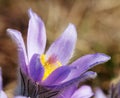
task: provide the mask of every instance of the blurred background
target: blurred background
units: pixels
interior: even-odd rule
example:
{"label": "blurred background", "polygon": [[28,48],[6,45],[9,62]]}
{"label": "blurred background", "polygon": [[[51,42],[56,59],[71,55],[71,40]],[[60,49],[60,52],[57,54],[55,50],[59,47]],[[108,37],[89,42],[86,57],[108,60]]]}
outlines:
{"label": "blurred background", "polygon": [[48,46],[62,33],[69,23],[72,23],[76,25],[77,30],[78,34],[78,38],[75,53],[74,53],[72,61],[83,55],[98,52],[105,53],[111,56],[112,59],[108,62],[104,64],[96,66],[92,70],[96,71],[98,74],[97,78],[93,80],[90,80],[88,84],[92,85],[94,87],[100,87],[105,91],[103,92],[108,93],[109,85],[110,87],[111,82],[115,82],[120,79],[119,74],[120,76],[120,0],[0,0],[0,66],[2,67],[3,77],[4,87],[5,91],[9,94],[11,94],[12,90],[15,86],[17,74],[18,60],[17,54],[17,50],[15,45],[6,33],[6,29],[9,28],[13,28],[21,31],[23,35],[25,42],[26,40],[27,31],[28,25],[28,17],[27,12],[29,8],[33,8],[31,9],[36,12],[44,21],[46,27],[47,35],[47,46]]}

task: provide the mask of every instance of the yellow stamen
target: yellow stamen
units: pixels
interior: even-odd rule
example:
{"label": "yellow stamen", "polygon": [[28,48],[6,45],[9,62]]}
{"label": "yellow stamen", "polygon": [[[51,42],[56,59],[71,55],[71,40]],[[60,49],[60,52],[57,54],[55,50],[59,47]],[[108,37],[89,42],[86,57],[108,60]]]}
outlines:
{"label": "yellow stamen", "polygon": [[59,61],[54,62],[52,63],[47,60],[46,61],[46,56],[44,54],[40,56],[40,60],[42,64],[44,67],[44,75],[42,79],[43,80],[45,80],[54,70],[62,65]]}

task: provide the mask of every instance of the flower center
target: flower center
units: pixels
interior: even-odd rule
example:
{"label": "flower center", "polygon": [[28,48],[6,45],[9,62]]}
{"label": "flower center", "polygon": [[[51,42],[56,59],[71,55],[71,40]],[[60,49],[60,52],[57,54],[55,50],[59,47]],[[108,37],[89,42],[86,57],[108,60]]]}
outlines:
{"label": "flower center", "polygon": [[50,59],[46,60],[46,54],[45,56],[44,54],[40,56],[40,60],[42,64],[44,67],[44,75],[42,79],[43,80],[44,80],[56,69],[62,65],[57,59],[55,56],[52,56],[48,58]]}

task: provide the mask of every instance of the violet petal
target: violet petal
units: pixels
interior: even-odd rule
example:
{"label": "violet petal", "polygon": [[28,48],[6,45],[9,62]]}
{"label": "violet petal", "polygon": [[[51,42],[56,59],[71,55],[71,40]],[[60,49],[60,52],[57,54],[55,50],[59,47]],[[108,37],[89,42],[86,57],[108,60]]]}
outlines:
{"label": "violet petal", "polygon": [[78,83],[83,82],[88,79],[94,79],[97,75],[97,73],[92,71],[89,71],[83,74],[78,77],[74,78],[69,81],[65,82],[66,81],[62,81],[61,85],[66,86],[71,84],[71,85],[75,83],[75,84]]}
{"label": "violet petal", "polygon": [[71,98],[72,94],[74,93],[77,88],[76,85],[71,85],[73,86],[70,86],[64,89],[56,98]]}
{"label": "violet petal", "polygon": [[0,98],[7,98],[7,96],[3,90],[2,89],[2,72],[0,67]]}
{"label": "violet petal", "polygon": [[4,91],[0,91],[0,98],[8,98]]}
{"label": "violet petal", "polygon": [[65,65],[67,62],[68,64],[68,62],[71,57],[73,53],[73,51],[75,47],[77,36],[77,34],[75,26],[73,24],[69,24],[67,28],[59,38],[54,42],[53,43],[48,50],[46,54],[46,55],[49,60],[49,57],[56,57],[56,59],[60,61],[62,64],[63,65]]}
{"label": "violet petal", "polygon": [[12,29],[7,29],[8,35],[12,38],[15,43],[16,43],[19,55],[17,56],[19,56],[19,60],[20,66],[22,70],[25,74],[28,74],[27,68],[28,62],[28,60],[26,52],[24,43],[21,33],[19,31]]}
{"label": "violet petal", "polygon": [[46,87],[53,88],[57,89],[57,90],[66,88],[73,85],[77,85],[81,82],[83,82],[88,79],[94,79],[97,75],[97,73],[92,71],[89,71],[85,73],[80,76],[69,81],[65,82],[64,81],[59,84],[50,86],[48,86]]}
{"label": "violet petal", "polygon": [[1,67],[0,70],[0,92],[2,89],[2,76]]}
{"label": "violet petal", "polygon": [[19,96],[17,96],[15,97],[13,98],[29,98],[31,97]]}
{"label": "violet petal", "polygon": [[40,61],[40,57],[39,59],[40,56],[38,54],[34,54],[31,59],[30,62],[29,69],[30,67],[30,77],[36,82],[40,82],[44,74],[44,69]]}
{"label": "violet petal", "polygon": [[69,66],[62,66],[60,67],[51,73],[47,79],[42,83],[45,85],[54,85],[60,82],[66,78],[70,72],[70,70]]}
{"label": "violet petal", "polygon": [[33,55],[33,54],[37,53],[35,54],[42,54],[44,52],[46,44],[46,32],[45,28],[44,23],[40,17],[38,17],[36,13],[34,13],[30,8],[29,12],[28,10],[30,18],[29,23],[28,31],[27,40],[27,46],[28,54],[29,62],[30,60]]}
{"label": "violet petal", "polygon": [[96,65],[106,62],[110,59],[110,57],[102,53],[95,53],[97,54],[92,54],[86,55],[73,62],[73,63],[69,65],[73,70],[71,70],[71,72],[67,78],[66,77],[66,81],[70,80],[81,75],[82,74]]}
{"label": "violet petal", "polygon": [[100,88],[96,88],[94,98],[107,98],[107,97]]}
{"label": "violet petal", "polygon": [[[91,87],[86,85],[82,85],[84,86],[81,86],[78,90],[77,89],[71,97],[72,98],[90,98],[94,95],[93,94]],[[101,96],[101,98],[102,98],[102,97]]]}

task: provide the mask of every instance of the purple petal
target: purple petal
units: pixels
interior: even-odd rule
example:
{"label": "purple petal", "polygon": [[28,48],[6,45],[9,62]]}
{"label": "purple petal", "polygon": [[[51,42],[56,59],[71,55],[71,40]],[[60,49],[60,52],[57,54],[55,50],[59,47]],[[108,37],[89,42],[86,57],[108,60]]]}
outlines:
{"label": "purple petal", "polygon": [[0,92],[2,89],[2,76],[1,67],[0,70]]}
{"label": "purple petal", "polygon": [[21,33],[19,31],[12,29],[7,29],[7,31],[9,35],[13,40],[16,44],[18,49],[19,56],[19,60],[20,66],[22,70],[25,74],[28,74],[27,67],[26,65],[28,65],[28,61],[27,57],[24,43]]}
{"label": "purple petal", "polygon": [[78,83],[83,82],[88,79],[94,79],[97,75],[97,73],[92,71],[89,71],[83,74],[78,77],[74,78],[69,81],[66,82],[66,80],[62,81],[62,83],[60,83],[64,86],[65,84],[66,86],[72,84],[76,83],[74,84]]}
{"label": "purple petal", "polygon": [[75,47],[77,36],[77,34],[75,26],[73,24],[69,24],[69,25],[62,35],[60,36],[62,37],[60,37],[51,45],[46,54],[47,58],[49,59],[51,57],[56,57],[56,59],[60,61],[62,64],[63,65],[64,65],[68,62],[71,57],[73,53],[73,51]]}
{"label": "purple petal", "polygon": [[0,91],[0,98],[8,98],[4,91]]}
{"label": "purple petal", "polygon": [[3,90],[2,89],[2,76],[1,67],[0,69],[0,98],[7,98],[7,96]]}
{"label": "purple petal", "polygon": [[83,82],[88,79],[94,79],[97,75],[97,73],[92,71],[89,71],[85,73],[78,77],[66,82],[62,81],[60,84],[56,85],[49,86],[47,87],[59,89],[63,89],[73,85],[77,85],[81,82]]}
{"label": "purple petal", "polygon": [[107,96],[105,96],[105,94],[103,92],[100,88],[96,88],[95,94],[94,98],[107,98]]}
{"label": "purple petal", "polygon": [[53,85],[57,84],[66,78],[70,72],[70,68],[67,66],[62,66],[60,67],[51,73],[49,77],[42,83],[45,85]]}
{"label": "purple petal", "polygon": [[[92,90],[90,86],[85,85],[83,86],[82,86],[77,90],[75,92],[72,96],[71,98],[89,98],[93,96],[93,94]],[[101,98],[102,98],[102,97],[101,96]]]}
{"label": "purple petal", "polygon": [[34,13],[30,8],[29,12],[28,10],[30,18],[29,23],[28,31],[27,40],[27,45],[28,55],[29,61],[33,55],[33,54],[37,53],[35,54],[42,54],[44,52],[46,44],[46,32],[44,24],[41,18],[36,15],[38,14]]}
{"label": "purple petal", "polygon": [[71,98],[72,95],[77,88],[76,85],[71,85],[73,86],[70,86],[66,88],[61,92],[60,93],[56,98]]}
{"label": "purple petal", "polygon": [[31,59],[29,67],[30,69],[30,77],[36,82],[40,82],[44,74],[44,69],[40,61],[39,56],[38,54],[34,54]]}
{"label": "purple petal", "polygon": [[67,81],[79,76],[91,68],[98,64],[100,64],[106,62],[110,59],[110,57],[102,53],[95,53],[97,54],[92,54],[86,55],[80,58],[71,64],[69,66],[74,70],[71,70],[71,72],[67,78],[66,81]]}
{"label": "purple petal", "polygon": [[13,98],[29,98],[31,97],[19,96],[17,96],[15,97]]}

